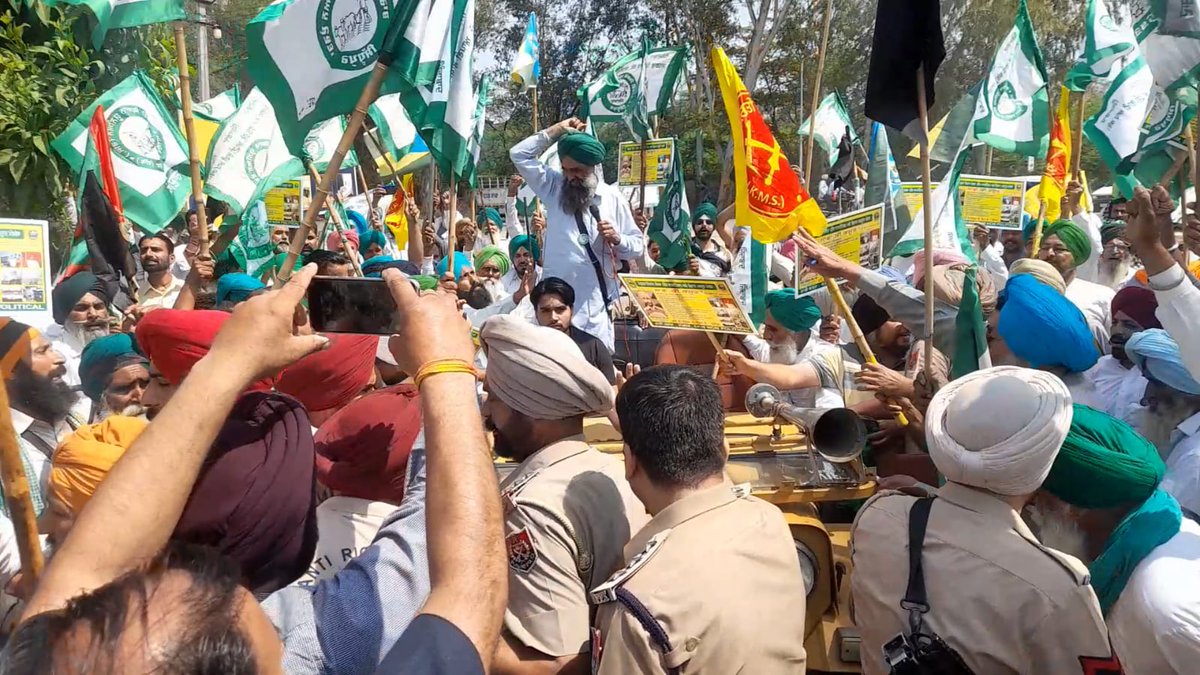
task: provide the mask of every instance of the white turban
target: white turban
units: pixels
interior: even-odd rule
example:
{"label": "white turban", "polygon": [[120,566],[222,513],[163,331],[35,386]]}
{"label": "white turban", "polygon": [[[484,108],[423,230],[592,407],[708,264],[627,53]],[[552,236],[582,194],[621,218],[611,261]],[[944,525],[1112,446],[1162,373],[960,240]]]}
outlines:
{"label": "white turban", "polygon": [[509,315],[501,315],[487,319],[480,328],[480,341],[488,357],[486,379],[489,395],[497,397],[514,410],[534,419],[555,420],[596,413],[604,413],[611,409],[613,400],[612,388],[603,374],[585,359],[580,349],[568,335],[552,328],[534,326],[525,320]]}
{"label": "white turban", "polygon": [[1072,400],[1067,386],[1056,376],[1047,372],[1011,366],[1000,366],[971,373],[946,385],[933,397],[926,414],[926,437],[930,455],[938,470],[949,480],[1008,496],[1018,496],[1035,492],[1043,483],[1069,430],[1072,417]]}

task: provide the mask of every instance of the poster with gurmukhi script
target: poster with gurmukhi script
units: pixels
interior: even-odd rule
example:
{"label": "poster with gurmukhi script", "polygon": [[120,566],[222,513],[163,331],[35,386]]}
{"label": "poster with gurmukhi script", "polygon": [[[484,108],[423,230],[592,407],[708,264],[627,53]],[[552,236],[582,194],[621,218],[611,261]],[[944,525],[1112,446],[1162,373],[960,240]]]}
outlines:
{"label": "poster with gurmukhi script", "polygon": [[0,217],[0,312],[31,325],[43,328],[51,323],[48,235],[48,222],[44,220],[31,220]]}
{"label": "poster with gurmukhi script", "polygon": [[[840,257],[870,270],[875,270],[880,267],[882,256],[882,230],[884,215],[883,204],[855,211],[830,219],[824,233],[816,240],[833,251]],[[796,281],[795,286],[799,295],[806,295],[824,287],[824,278],[820,275],[812,272],[804,271]],[[803,266],[798,264],[795,270],[800,271],[804,270]]]}
{"label": "poster with gurmukhi script", "polygon": [[727,279],[685,276],[621,274],[620,279],[627,289],[631,298],[646,317],[650,325],[656,328],[693,330],[737,334],[753,334],[755,330],[748,316],[736,298]]}
{"label": "poster with gurmukhi script", "polygon": [[[645,184],[650,185],[665,185],[671,177],[672,158],[675,144],[672,138],[647,141],[645,145]],[[618,185],[624,187],[640,185],[639,173],[642,167],[641,144],[632,142],[621,142],[619,148]]]}
{"label": "poster with gurmukhi script", "polygon": [[959,196],[961,200],[961,214],[964,222],[970,225],[982,225],[992,229],[1021,230],[1025,191],[1025,180],[1021,178],[1002,178],[973,175],[961,175],[959,186]]}

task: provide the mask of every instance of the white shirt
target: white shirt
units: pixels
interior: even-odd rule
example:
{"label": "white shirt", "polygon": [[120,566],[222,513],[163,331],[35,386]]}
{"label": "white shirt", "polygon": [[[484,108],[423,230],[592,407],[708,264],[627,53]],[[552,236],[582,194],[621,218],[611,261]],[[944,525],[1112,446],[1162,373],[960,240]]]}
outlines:
{"label": "white shirt", "polygon": [[1200,435],[1196,435],[1200,428],[1200,413],[1196,413],[1179,424],[1171,436],[1171,448],[1166,460],[1166,470],[1161,487],[1177,499],[1183,508],[1200,515]]}
{"label": "white shirt", "polygon": [[138,280],[139,286],[139,306],[146,310],[162,308],[172,308],[180,292],[186,285],[184,281],[174,276],[169,277],[169,285],[161,291],[152,286],[143,273]]}
{"label": "white shirt", "polygon": [[980,257],[980,261],[990,276],[997,292],[1003,291],[1009,276],[1009,270],[1003,259],[1003,245],[999,240],[993,244],[984,248]]}
{"label": "white shirt", "polygon": [[1085,377],[1091,382],[1097,401],[1101,405],[1097,409],[1125,422],[1141,433],[1143,428],[1145,410],[1141,403],[1148,382],[1137,367],[1125,368],[1118,359],[1110,355],[1105,355],[1100,358],[1096,365],[1085,373]]}
{"label": "white shirt", "polygon": [[616,274],[620,260],[636,260],[644,253],[643,235],[634,222],[628,202],[617,187],[599,182],[592,202],[597,208],[601,219],[610,222],[620,237],[620,243],[614,246],[607,243],[599,234],[596,221],[590,213],[583,213],[582,220],[587,233],[582,242],[575,215],[566,212],[561,205],[563,174],[541,162],[539,158],[556,141],[543,131],[522,141],[511,149],[510,156],[518,171],[546,209],[546,227],[542,261],[545,275],[563,278],[574,290],[576,298],[572,323],[578,328],[599,338],[611,351],[614,346],[614,332],[612,320],[604,303],[600,281],[585,247],[589,247],[598,259],[609,299],[615,302],[621,293]]}
{"label": "white shirt", "polygon": [[[822,340],[814,333],[800,352],[792,365],[808,364],[815,368],[822,381],[823,386],[785,391],[780,394],[790,404],[802,407],[833,408],[845,407],[844,397],[841,390],[828,380],[835,379],[837,375],[830,372],[831,368],[823,367],[822,363],[827,363],[833,351],[837,351],[840,358],[840,348]],[[767,341],[755,335],[748,335],[743,339],[743,343],[754,360],[766,363],[770,361],[770,346]]]}
{"label": "white shirt", "polygon": [[190,264],[185,255],[187,247],[187,243],[181,243],[176,245],[173,252],[175,259],[171,267],[171,271],[172,275],[181,281],[185,281],[191,268]]}
{"label": "white shirt", "polygon": [[1200,340],[1196,339],[1200,332],[1200,291],[1187,278],[1181,266],[1177,264],[1164,271],[1149,278],[1150,287],[1155,293],[1158,304],[1156,315],[1163,327],[1179,345],[1182,359],[1185,366],[1194,378],[1200,377]]}
{"label": "white shirt", "polygon": [[1095,282],[1098,277],[1098,265],[1103,247],[1100,229],[1103,222],[1098,214],[1087,212],[1083,212],[1071,217],[1071,221],[1078,226],[1087,234],[1091,248],[1091,255],[1076,270],[1076,276],[1085,280]]}
{"label": "white shirt", "polygon": [[1088,406],[1098,410],[1103,409],[1104,403],[1092,380],[1084,373],[1066,373],[1059,377],[1067,387],[1071,395],[1072,403]]}
{"label": "white shirt", "polygon": [[1106,618],[1111,642],[1126,675],[1160,675],[1196,673],[1200,659],[1200,572],[1200,525],[1185,516],[1178,534],[1154,550],[1137,565],[1125,587]]}
{"label": "white shirt", "polygon": [[1065,297],[1079,308],[1087,320],[1090,331],[1097,342],[1097,347],[1103,355],[1110,350],[1109,340],[1112,321],[1111,310],[1111,302],[1115,294],[1114,290],[1105,286],[1081,279],[1077,276],[1066,286]]}
{"label": "white shirt", "polygon": [[307,572],[292,584],[299,586],[310,586],[322,580],[331,578],[351,560],[371,545],[381,525],[398,507],[390,503],[345,496],[333,496],[320,504],[316,509],[318,540],[313,561]]}

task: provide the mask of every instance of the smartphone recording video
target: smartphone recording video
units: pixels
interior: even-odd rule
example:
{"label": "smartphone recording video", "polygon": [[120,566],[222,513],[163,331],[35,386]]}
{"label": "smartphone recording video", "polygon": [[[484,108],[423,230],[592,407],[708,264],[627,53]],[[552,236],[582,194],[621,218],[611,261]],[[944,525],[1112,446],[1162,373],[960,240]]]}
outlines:
{"label": "smartphone recording video", "polygon": [[318,332],[390,335],[396,307],[386,282],[381,279],[367,278],[316,276],[311,281],[307,291],[308,306],[311,325]]}

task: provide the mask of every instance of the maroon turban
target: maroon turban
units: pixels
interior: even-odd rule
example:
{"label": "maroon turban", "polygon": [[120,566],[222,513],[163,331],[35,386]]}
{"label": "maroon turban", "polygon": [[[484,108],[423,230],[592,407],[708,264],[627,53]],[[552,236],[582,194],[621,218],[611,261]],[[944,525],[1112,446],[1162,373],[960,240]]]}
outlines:
{"label": "maroon turban", "polygon": [[413,446],[422,429],[421,401],[416,387],[409,384],[400,384],[368,394],[350,403],[333,415],[317,432],[315,442],[317,479],[322,484],[342,494],[363,499],[399,504],[404,494],[407,462]]}
{"label": "maroon turban", "polygon": [[1127,286],[1116,293],[1111,302],[1111,310],[1114,318],[1118,312],[1123,312],[1140,325],[1143,329],[1158,328],[1163,328],[1155,315],[1158,305],[1156,297],[1152,290],[1136,286]]}
{"label": "maroon turban", "polygon": [[313,441],[309,420],[302,406],[294,399],[275,393],[253,392],[242,395],[235,404],[212,447],[173,534],[173,539],[214,547],[240,564],[245,585],[255,594],[270,593],[300,578],[313,560],[317,539]]}
{"label": "maroon turban", "polygon": [[[172,384],[178,386],[200,359],[208,353],[218,332],[231,315],[226,312],[211,310],[192,310],[158,309],[148,313],[138,322],[135,334],[138,347],[158,371]],[[273,385],[273,380],[269,378],[250,385],[248,391],[269,390]]]}
{"label": "maroon turban", "polygon": [[372,335],[329,334],[330,343],[327,348],[310,354],[284,370],[276,385],[277,390],[297,398],[310,412],[341,408],[359,395],[369,383],[373,372],[380,337]]}

